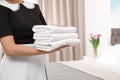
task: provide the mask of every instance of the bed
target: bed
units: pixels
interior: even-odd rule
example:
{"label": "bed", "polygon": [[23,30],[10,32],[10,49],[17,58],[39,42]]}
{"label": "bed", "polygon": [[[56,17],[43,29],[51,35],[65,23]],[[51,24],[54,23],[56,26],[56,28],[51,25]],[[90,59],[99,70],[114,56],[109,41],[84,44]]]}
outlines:
{"label": "bed", "polygon": [[50,64],[46,64],[48,79],[49,80],[102,80],[104,79],[95,76],[87,73],[83,71],[81,71],[73,67],[64,65],[63,63],[48,63]]}
{"label": "bed", "polygon": [[106,54],[105,54],[99,58],[95,60],[91,61],[86,60],[72,61],[61,62],[47,65],[48,77],[49,79],[47,80],[120,80],[120,29],[118,28],[112,28],[111,31],[111,46],[107,47],[106,52]]}

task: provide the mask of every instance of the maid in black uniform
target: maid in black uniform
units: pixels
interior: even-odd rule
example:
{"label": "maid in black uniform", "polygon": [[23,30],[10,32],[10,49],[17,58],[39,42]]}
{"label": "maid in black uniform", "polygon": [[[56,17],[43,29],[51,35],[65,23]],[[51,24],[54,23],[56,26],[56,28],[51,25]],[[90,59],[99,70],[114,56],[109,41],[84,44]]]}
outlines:
{"label": "maid in black uniform", "polygon": [[48,54],[54,51],[56,51],[62,48],[66,47],[67,46],[62,46],[50,52],[43,51],[35,49],[33,45],[34,42],[32,28],[35,25],[46,25],[46,23],[42,14],[37,4],[35,4],[20,0],[4,0],[0,1],[0,41],[3,47],[4,51],[4,55],[1,62],[0,63],[0,80],[46,80],[46,78],[44,66],[44,58],[43,54]]}

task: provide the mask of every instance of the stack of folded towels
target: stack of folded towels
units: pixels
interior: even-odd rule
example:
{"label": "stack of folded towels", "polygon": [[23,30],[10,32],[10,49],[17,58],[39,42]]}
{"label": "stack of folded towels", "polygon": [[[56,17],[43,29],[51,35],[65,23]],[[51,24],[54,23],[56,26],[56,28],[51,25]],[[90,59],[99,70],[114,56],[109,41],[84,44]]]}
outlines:
{"label": "stack of folded towels", "polygon": [[33,38],[34,40],[35,38],[34,46],[35,44],[36,49],[41,50],[47,51],[51,51],[61,46],[67,45],[74,46],[80,43],[80,40],[78,38],[78,34],[76,32],[76,28],[74,27],[61,27],[55,26],[41,25],[35,25],[32,29],[34,33]]}

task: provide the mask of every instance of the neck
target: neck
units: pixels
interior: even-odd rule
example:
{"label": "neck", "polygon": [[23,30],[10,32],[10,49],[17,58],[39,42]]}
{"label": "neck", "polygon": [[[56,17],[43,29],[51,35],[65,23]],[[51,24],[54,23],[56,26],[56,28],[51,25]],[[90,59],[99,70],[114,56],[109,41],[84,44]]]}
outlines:
{"label": "neck", "polygon": [[16,3],[23,3],[25,1],[21,0],[16,0],[10,1],[12,0],[6,0],[7,2],[15,4]]}

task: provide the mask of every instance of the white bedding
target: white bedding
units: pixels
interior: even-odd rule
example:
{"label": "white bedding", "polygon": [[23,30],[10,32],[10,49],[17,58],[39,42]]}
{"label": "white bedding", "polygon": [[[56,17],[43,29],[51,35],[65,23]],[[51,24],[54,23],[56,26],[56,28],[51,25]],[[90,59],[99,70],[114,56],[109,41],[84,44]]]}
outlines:
{"label": "white bedding", "polygon": [[91,62],[83,60],[79,61],[75,61],[61,62],[59,63],[62,63],[66,65],[74,68],[78,70],[83,71],[89,74],[96,76],[105,80],[120,80],[120,67],[110,65],[106,65],[96,62]]}
{"label": "white bedding", "polygon": [[97,62],[104,64],[108,64],[118,66],[120,67],[120,45],[117,45],[113,46],[109,46],[107,47],[102,51],[100,56],[98,57]]}

